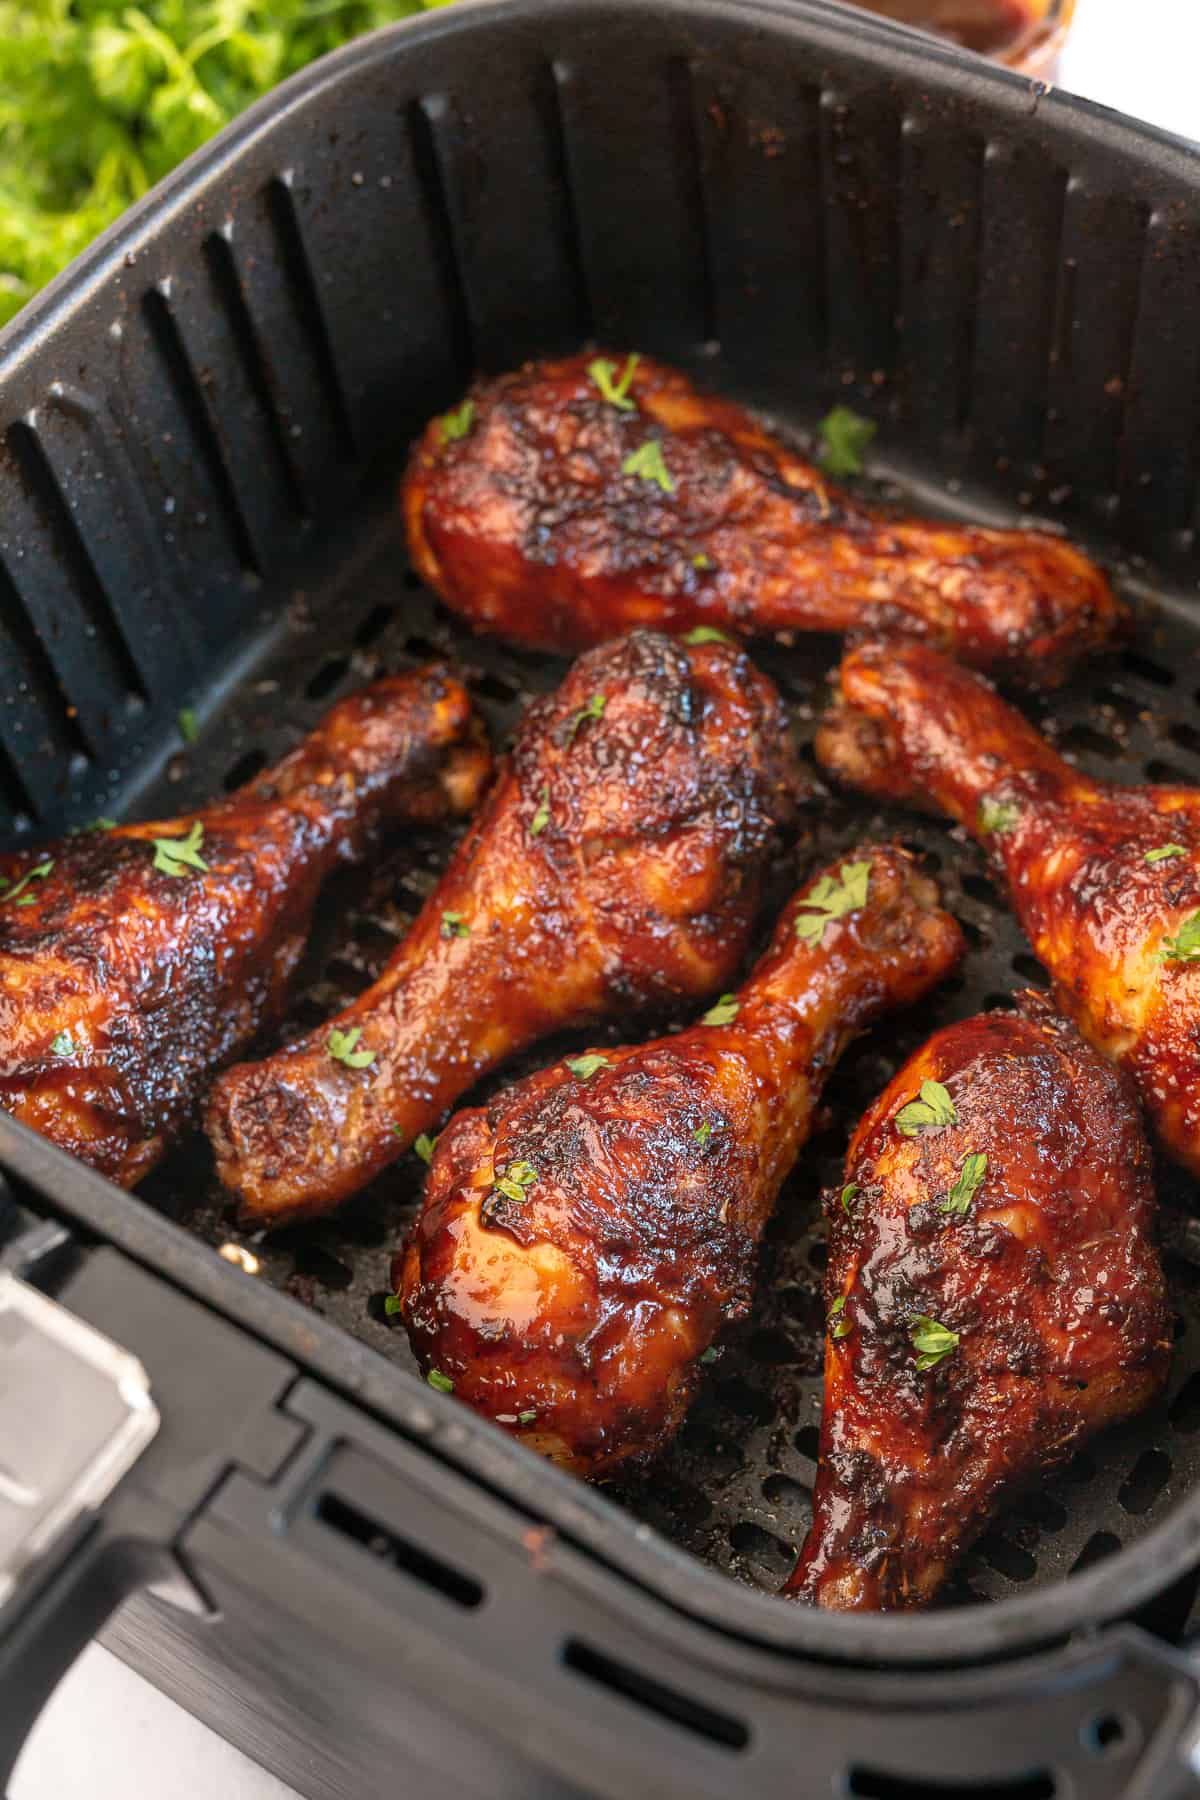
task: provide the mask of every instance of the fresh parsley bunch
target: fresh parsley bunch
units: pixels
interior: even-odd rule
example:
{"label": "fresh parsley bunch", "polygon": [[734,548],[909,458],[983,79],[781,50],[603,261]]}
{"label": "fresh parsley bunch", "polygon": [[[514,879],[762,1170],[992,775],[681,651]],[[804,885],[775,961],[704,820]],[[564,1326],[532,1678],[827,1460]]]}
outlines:
{"label": "fresh parsley bunch", "polygon": [[102,0],[0,0],[0,322],[6,319],[144,191],[261,94],[310,61],[361,33],[446,0],[144,0],[140,6]]}

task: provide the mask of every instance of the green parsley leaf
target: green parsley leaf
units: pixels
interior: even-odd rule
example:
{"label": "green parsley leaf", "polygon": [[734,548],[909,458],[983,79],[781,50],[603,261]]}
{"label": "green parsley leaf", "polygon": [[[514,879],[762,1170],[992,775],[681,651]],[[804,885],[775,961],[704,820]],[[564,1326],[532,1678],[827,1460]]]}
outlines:
{"label": "green parsley leaf", "polygon": [[724,994],[703,1016],[700,1022],[708,1025],[721,1026],[731,1024],[738,1015],[740,1004],[733,994]]}
{"label": "green parsley leaf", "polygon": [[859,1191],[859,1185],[853,1182],[845,1185],[841,1191],[840,1202],[844,1211],[850,1215],[850,1203],[857,1195]]}
{"label": "green parsley leaf", "polygon": [[711,1345],[703,1351],[698,1359],[701,1364],[708,1365],[717,1361],[719,1356],[719,1351],[717,1347]]}
{"label": "green parsley leaf", "polygon": [[831,1328],[831,1335],[835,1340],[843,1338],[853,1330],[853,1321],[842,1316],[846,1303],[846,1295],[841,1295],[830,1307],[827,1316],[827,1321]]}
{"label": "green parsley leaf", "polygon": [[526,1190],[534,1184],[538,1178],[536,1169],[526,1161],[520,1160],[508,1165],[503,1176],[495,1179],[494,1189],[513,1201],[522,1202],[526,1196]]}
{"label": "green parsley leaf", "polygon": [[198,723],[195,711],[189,707],[180,710],[177,716],[178,729],[184,742],[188,744],[194,743],[198,735]]}
{"label": "green parsley leaf", "polygon": [[437,1391],[448,1394],[454,1391],[454,1380],[439,1370],[433,1369],[426,1374],[426,1382]]}
{"label": "green parsley leaf", "polygon": [[162,838],[151,840],[155,853],[153,864],[155,870],[174,877],[183,877],[187,868],[208,872],[209,865],[199,854],[199,848],[204,836],[204,827],[197,820],[183,838]]}
{"label": "green parsley leaf", "polygon": [[518,1425],[526,1426],[536,1421],[538,1415],[535,1409],[527,1409],[518,1413]]}
{"label": "green parsley leaf", "polygon": [[1164,939],[1160,951],[1161,959],[1187,962],[1200,960],[1200,910],[1183,923],[1174,938]]}
{"label": "green parsley leaf", "polygon": [[947,1196],[939,1205],[939,1210],[946,1214],[965,1215],[968,1211],[971,1203],[983,1182],[987,1168],[988,1158],[986,1153],[969,1153],[964,1160],[959,1174]]}
{"label": "green parsley leaf", "polygon": [[860,910],[867,901],[871,865],[868,860],[842,864],[838,879],[824,874],[801,903],[795,918],[795,934],[804,942],[819,946],[828,922]]}
{"label": "green parsley leaf", "polygon": [[1187,854],[1185,847],[1176,843],[1169,843],[1153,849],[1145,853],[1144,860],[1152,864]]}
{"label": "green parsley leaf", "polygon": [[533,816],[530,826],[530,834],[534,836],[540,835],[550,821],[549,794],[548,784],[543,784],[540,793],[539,804]]}
{"label": "green parsley leaf", "polygon": [[926,1080],[921,1084],[920,1099],[909,1103],[896,1114],[895,1124],[901,1135],[912,1137],[922,1130],[958,1124],[958,1115],[946,1088],[938,1081]]}
{"label": "green parsley leaf", "polygon": [[327,1043],[328,1053],[332,1059],[356,1070],[367,1067],[374,1062],[376,1054],[374,1050],[357,1050],[356,1046],[362,1035],[362,1027],[356,1026],[344,1031],[335,1027],[331,1030]]}
{"label": "green parsley leaf", "polygon": [[875,422],[842,405],[836,405],[818,426],[820,442],[819,459],[821,466],[836,478],[860,474],[863,468],[863,455],[877,433],[877,426]]}
{"label": "green parsley leaf", "polygon": [[605,710],[607,697],[603,693],[593,695],[584,707],[580,708],[571,719],[564,742],[564,749],[569,748],[573,742],[580,728],[586,721],[601,718]]}
{"label": "green parsley leaf", "polygon": [[619,380],[614,383],[616,365],[607,358],[597,358],[588,364],[588,374],[606,402],[620,410],[635,411],[635,404],[627,395],[640,358],[638,353],[632,353],[628,358]]}
{"label": "green parsley leaf", "polygon": [[588,1081],[599,1069],[611,1066],[606,1055],[599,1053],[590,1053],[578,1058],[565,1060],[565,1067],[581,1081]]}
{"label": "green parsley leaf", "polygon": [[692,567],[699,572],[707,572],[713,570],[716,566],[712,558],[707,553],[699,552],[692,557]]}
{"label": "green parsley leaf", "polygon": [[469,432],[474,421],[475,405],[473,399],[467,398],[459,407],[448,412],[439,419],[440,437],[442,444],[463,439]]}
{"label": "green parsley leaf", "polygon": [[75,836],[114,830],[117,826],[117,820],[105,817],[99,817],[84,824],[70,828],[68,835]]}
{"label": "green parsley leaf", "polygon": [[443,910],[441,918],[440,936],[445,939],[460,938],[464,939],[470,937],[470,927],[465,921],[461,912],[449,910]]}
{"label": "green parsley leaf", "polygon": [[910,1340],[918,1355],[916,1367],[921,1372],[933,1367],[956,1349],[960,1341],[960,1334],[950,1330],[928,1315],[917,1315],[910,1321],[909,1330]]}
{"label": "green parsley leaf", "polygon": [[402,1301],[399,1293],[389,1293],[384,1300],[384,1311],[386,1316],[396,1316],[402,1312]]}
{"label": "green parsley leaf", "polygon": [[0,905],[14,902],[19,906],[27,906],[35,903],[35,895],[23,893],[32,881],[45,879],[54,867],[53,859],[46,859],[27,871],[15,884],[6,878],[0,878]]}
{"label": "green parsley leaf", "polygon": [[705,1120],[693,1132],[694,1139],[702,1149],[706,1148],[714,1130],[719,1129],[711,1120]]}
{"label": "green parsley leaf", "polygon": [[431,1164],[438,1139],[421,1132],[414,1141],[412,1148],[426,1165]]}
{"label": "green parsley leaf", "polygon": [[980,802],[977,819],[978,832],[985,835],[1002,835],[1012,830],[1019,821],[1021,814],[1019,806],[1013,802],[985,797]]}
{"label": "green parsley leaf", "polygon": [[733,640],[726,634],[712,626],[700,625],[685,633],[682,640],[686,645],[694,647],[709,643],[731,644]]}
{"label": "green parsley leaf", "polygon": [[75,1045],[70,1033],[64,1031],[56,1035],[50,1045],[51,1052],[58,1057],[68,1057],[74,1054]]}
{"label": "green parsley leaf", "polygon": [[657,483],[665,494],[673,496],[677,487],[666,467],[661,442],[657,439],[650,439],[629,454],[622,463],[621,469],[622,475],[638,477],[647,481]]}

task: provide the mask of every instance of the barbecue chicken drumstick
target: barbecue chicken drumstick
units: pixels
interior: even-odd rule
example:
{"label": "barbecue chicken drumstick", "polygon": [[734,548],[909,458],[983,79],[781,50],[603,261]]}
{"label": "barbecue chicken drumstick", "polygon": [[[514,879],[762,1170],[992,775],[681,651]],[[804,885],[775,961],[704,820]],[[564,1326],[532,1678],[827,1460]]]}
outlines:
{"label": "barbecue chicken drumstick", "polygon": [[879,643],[853,650],[840,665],[840,700],[818,734],[817,753],[830,771],[871,793],[943,811],[977,835],[1006,879],[1011,901],[1038,957],[1054,979],[1057,1002],[1101,1052],[1130,1070],[1161,1141],[1194,1173],[1200,1174],[1200,790],[1160,786],[1120,787],[1090,778],[1064,761],[1029,724],[982,680],[923,647]]}
{"label": "barbecue chicken drumstick", "polygon": [[577,356],[477,382],[460,408],[430,424],[414,451],[402,494],[411,555],[424,580],[476,627],[536,647],[573,651],[638,625],[680,630],[706,624],[744,635],[794,631],[879,631],[923,638],[966,661],[1040,686],[1060,678],[1071,661],[1122,631],[1125,615],[1101,572],[1070,544],[1050,535],[889,518],[837,489],[738,406],[700,393],[685,376],[649,359]]}
{"label": "barbecue chicken drumstick", "polygon": [[865,847],[804,885],[782,915],[769,948],[737,996],[725,996],[701,1023],[673,1037],[568,1059],[507,1089],[484,1107],[457,1114],[438,1141],[421,1213],[392,1270],[411,1340],[424,1372],[438,1371],[460,1398],[568,1469],[593,1477],[654,1452],[678,1429],[697,1386],[699,1360],[722,1326],[748,1309],[760,1239],[781,1187],[809,1133],[823,1083],[845,1046],[884,1013],[919,998],[955,965],[963,948],[958,926],[937,907],[936,890],[898,849]]}
{"label": "barbecue chicken drumstick", "polygon": [[431,820],[472,809],[490,772],[490,757],[466,690],[437,666],[387,679],[337,704],[297,749],[227,799],[187,817],[86,832],[0,862],[0,1107],[124,1186],[142,1178],[189,1120],[206,1079],[280,1012],[287,983],[301,955],[320,882],[334,866],[362,854],[376,826],[389,819]]}
{"label": "barbecue chicken drumstick", "polygon": [[231,1069],[214,1088],[207,1122],[222,1179],[241,1196],[245,1216],[262,1224],[326,1210],[354,1192],[432,1125],[481,1073],[549,1031],[636,1007],[702,997],[730,978],[746,946],[773,824],[792,809],[796,776],[781,698],[744,655],[722,644],[684,645],[661,635],[640,633],[580,658],[556,693],[533,704],[522,722],[510,765],[380,979],[336,1019],[267,1060]]}
{"label": "barbecue chicken drumstick", "polygon": [[825,1195],[829,1234],[824,1408],[812,1527],[785,1592],[838,1610],[915,1608],[930,1602],[957,1559],[1012,1491],[1066,1460],[1089,1434],[1142,1410],[1166,1380],[1172,1338],[1164,1279],[1154,1239],[1152,1169],[1132,1083],[1100,1057],[1043,997],[1024,993],[1017,1013],[994,1012],[939,1031],[904,1067],[862,1119],[848,1152],[845,1186]]}

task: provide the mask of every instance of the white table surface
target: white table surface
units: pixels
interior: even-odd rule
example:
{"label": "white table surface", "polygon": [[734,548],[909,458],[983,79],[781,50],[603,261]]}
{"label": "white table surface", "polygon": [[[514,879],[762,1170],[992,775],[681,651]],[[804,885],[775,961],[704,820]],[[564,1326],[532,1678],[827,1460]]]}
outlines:
{"label": "white table surface", "polygon": [[[100,1647],[92,1645],[63,1682],[34,1731],[11,1784],[11,1800],[217,1800],[295,1800],[294,1791],[231,1748]],[[1064,87],[1186,135],[1200,136],[1200,105],[1196,90],[1197,53],[1200,49],[1200,11],[1191,0],[1078,0],[1077,22],[1059,76]]]}

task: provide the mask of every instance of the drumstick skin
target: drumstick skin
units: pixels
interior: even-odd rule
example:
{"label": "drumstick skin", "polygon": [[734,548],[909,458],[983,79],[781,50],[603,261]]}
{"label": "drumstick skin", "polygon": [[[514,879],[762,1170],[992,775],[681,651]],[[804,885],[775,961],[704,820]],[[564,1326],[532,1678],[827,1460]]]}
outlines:
{"label": "drumstick skin", "polygon": [[702,393],[686,376],[650,359],[584,354],[476,382],[461,407],[431,422],[413,452],[402,495],[412,561],[423,578],[474,627],[537,648],[573,651],[639,625],[678,631],[705,624],[745,637],[783,632],[884,633],[920,638],[968,663],[1034,687],[1057,683],[1075,660],[1125,632],[1126,614],[1101,571],[1069,543],[1049,534],[893,518],[842,491],[733,402]]}
{"label": "drumstick skin", "polygon": [[985,846],[1039,960],[1053,977],[1056,1002],[1096,1048],[1131,1072],[1152,1125],[1168,1151],[1200,1176],[1200,789],[1161,786],[1121,786],[1092,778],[1064,760],[1038,732],[979,677],[924,647],[878,642],[858,647],[844,658],[837,676],[837,701],[817,734],[817,755],[832,774],[875,795],[928,808],[957,820]]}
{"label": "drumstick skin", "polygon": [[483,1073],[548,1032],[586,1020],[703,997],[728,981],[740,962],[755,915],[765,853],[794,803],[798,779],[781,697],[743,653],[721,642],[689,646],[658,634],[640,633],[593,651],[575,664],[556,693],[534,703],[522,722],[510,762],[436,888],[376,983],[333,1020],[264,1061],[236,1066],[213,1089],[207,1120],[221,1178],[240,1196],[245,1218],[264,1225],[327,1211],[356,1191],[442,1118],[447,1108]]}
{"label": "drumstick skin", "polygon": [[1096,1053],[1042,995],[1025,993],[1016,1012],[997,1011],[953,1024],[934,1035],[903,1067],[862,1120],[851,1144],[841,1185],[824,1196],[830,1248],[826,1277],[825,1392],[812,1526],[786,1593],[833,1610],[900,1610],[928,1605],[965,1549],[1015,1490],[1065,1462],[1090,1435],[1145,1408],[1166,1381],[1171,1351],[1171,1315],[1154,1229],[1152,1162],[1131,1082]]}
{"label": "drumstick skin", "polygon": [[0,1107],[124,1186],[140,1181],[194,1116],[207,1079],[281,1012],[323,878],[337,865],[360,858],[385,820],[433,821],[473,809],[492,771],[483,728],[462,682],[439,665],[385,679],[337,703],[293,751],[229,797],[181,818],[86,830],[47,847],[3,860],[0,882]]}
{"label": "drumstick skin", "polygon": [[957,924],[937,906],[937,891],[899,848],[864,846],[806,882],[783,912],[769,947],[744,986],[686,1031],[651,1042],[569,1058],[501,1092],[487,1106],[458,1113],[439,1139],[421,1213],[392,1270],[413,1348],[427,1375],[555,1461],[590,1477],[656,1453],[680,1425],[698,1384],[701,1358],[723,1325],[748,1310],[761,1237],[784,1181],[809,1135],[822,1088],[845,1046],[889,1011],[917,1000],[955,967],[964,946]]}

